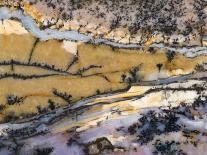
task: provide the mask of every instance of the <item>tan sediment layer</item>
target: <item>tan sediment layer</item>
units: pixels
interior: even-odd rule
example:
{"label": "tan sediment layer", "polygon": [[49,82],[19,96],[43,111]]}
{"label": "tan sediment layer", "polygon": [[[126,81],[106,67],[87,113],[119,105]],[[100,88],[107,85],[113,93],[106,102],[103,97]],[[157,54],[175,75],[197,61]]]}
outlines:
{"label": "tan sediment layer", "polygon": [[[81,44],[77,42],[77,54],[70,53],[70,46],[67,47],[63,47],[63,42],[55,40],[43,41],[39,41],[29,34],[9,34],[6,35],[0,34],[0,45],[1,53],[0,58],[1,62],[5,61],[10,62],[11,60],[20,62],[24,64],[14,64],[0,65],[0,71],[1,75],[8,74],[17,74],[25,76],[34,75],[57,74],[52,76],[38,78],[26,79],[7,77],[0,80],[0,103],[5,106],[1,113],[1,120],[14,111],[16,116],[25,116],[26,114],[37,113],[37,106],[48,107],[48,101],[49,99],[55,102],[56,107],[67,105],[69,103],[62,98],[53,94],[54,89],[58,90],[62,94],[66,93],[72,95],[72,101],[76,101],[83,98],[99,93],[108,92],[123,89],[127,87],[129,83],[122,81],[122,75],[124,74],[128,75],[130,70],[135,67],[139,66],[137,77],[140,82],[144,80],[153,80],[186,74],[193,72],[198,64],[201,64],[207,61],[207,56],[198,56],[192,59],[184,57],[180,54],[176,53],[171,61],[168,59],[166,54],[167,50],[155,48],[153,52],[146,49],[129,50],[125,49],[116,49],[103,45]],[[7,105],[9,94],[23,98],[20,102],[13,105]],[[33,63],[46,64],[54,67],[51,68],[43,68],[36,66],[30,66],[25,64],[31,64]],[[73,61],[75,57],[78,59],[75,63],[68,68],[68,65]],[[157,64],[161,64],[162,66],[159,70]],[[89,67],[92,65],[97,67],[91,68]],[[80,73],[76,75],[70,75],[71,73],[75,74]]]}

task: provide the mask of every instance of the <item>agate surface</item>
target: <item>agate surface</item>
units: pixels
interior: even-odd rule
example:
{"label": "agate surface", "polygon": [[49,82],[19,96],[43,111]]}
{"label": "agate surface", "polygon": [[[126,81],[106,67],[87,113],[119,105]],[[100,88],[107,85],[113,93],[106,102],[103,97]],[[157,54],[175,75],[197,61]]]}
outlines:
{"label": "agate surface", "polygon": [[156,154],[167,155],[200,155],[207,151],[207,72],[207,0],[0,0],[0,155],[100,155],[152,155]]}

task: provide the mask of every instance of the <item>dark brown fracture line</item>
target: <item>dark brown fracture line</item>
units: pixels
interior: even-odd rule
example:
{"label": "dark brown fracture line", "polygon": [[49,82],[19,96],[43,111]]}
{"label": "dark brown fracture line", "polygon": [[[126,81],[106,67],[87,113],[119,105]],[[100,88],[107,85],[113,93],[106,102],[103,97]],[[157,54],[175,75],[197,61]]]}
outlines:
{"label": "dark brown fracture line", "polygon": [[78,62],[78,57],[75,56],[73,59],[68,65],[66,69],[67,72],[72,66]]}
{"label": "dark brown fracture line", "polygon": [[111,82],[107,76],[103,75],[97,75],[99,76],[106,80],[107,82]]}
{"label": "dark brown fracture line", "polygon": [[[115,73],[124,72],[124,70],[119,70],[121,71],[115,71],[105,72],[101,72],[87,75],[81,75],[81,77],[85,77],[96,76],[101,76],[107,74],[111,74]],[[78,76],[77,72],[76,73]]]}
{"label": "dark brown fracture line", "polygon": [[132,83],[131,86],[152,86],[163,85],[173,83],[180,82],[184,82],[192,78],[190,77],[194,75],[194,73],[189,73],[191,74],[185,74],[183,75],[170,77],[157,80],[147,81],[143,81],[135,83]]}
{"label": "dark brown fracture line", "polygon": [[9,61],[6,61],[0,62],[0,66],[4,66],[11,65],[11,66],[18,65],[32,67],[36,67],[44,69],[51,71],[62,73],[66,74],[67,75],[73,75],[73,74],[66,71],[61,70],[63,69],[59,69],[55,68],[52,64],[52,66],[44,63],[35,63],[37,62],[31,63],[26,63],[13,60]]}
{"label": "dark brown fracture line", "polygon": [[34,50],[36,46],[39,41],[39,39],[37,38],[34,43],[34,45],[33,45],[31,50],[29,56],[28,64],[30,64]]}
{"label": "dark brown fracture line", "polygon": [[0,79],[10,78],[17,79],[27,80],[28,79],[35,79],[47,77],[52,76],[61,75],[59,74],[51,74],[37,75],[33,74],[35,75],[26,75],[11,73],[13,74],[7,73],[3,74],[0,74]]}
{"label": "dark brown fracture line", "polygon": [[83,75],[81,74],[91,69],[98,68],[102,68],[102,66],[94,65],[90,65],[86,67],[84,67],[78,70],[75,74],[78,75]]}
{"label": "dark brown fracture line", "polygon": [[13,62],[14,60],[12,58],[11,63],[11,71],[14,71],[14,66]]}

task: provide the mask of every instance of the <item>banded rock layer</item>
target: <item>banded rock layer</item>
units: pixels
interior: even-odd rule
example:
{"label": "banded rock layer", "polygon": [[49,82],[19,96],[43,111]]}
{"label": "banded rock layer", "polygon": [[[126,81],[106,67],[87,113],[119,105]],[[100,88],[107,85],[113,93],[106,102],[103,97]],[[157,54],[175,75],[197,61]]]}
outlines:
{"label": "banded rock layer", "polygon": [[206,18],[206,2],[201,0],[184,0],[180,1],[172,0],[161,1],[157,0],[147,1],[74,1],[70,0],[54,1],[37,1],[33,0],[11,1],[0,0],[0,6],[0,112],[0,154],[53,154],[57,155],[62,154],[130,154],[200,154],[206,151],[206,90],[207,48],[205,44]]}

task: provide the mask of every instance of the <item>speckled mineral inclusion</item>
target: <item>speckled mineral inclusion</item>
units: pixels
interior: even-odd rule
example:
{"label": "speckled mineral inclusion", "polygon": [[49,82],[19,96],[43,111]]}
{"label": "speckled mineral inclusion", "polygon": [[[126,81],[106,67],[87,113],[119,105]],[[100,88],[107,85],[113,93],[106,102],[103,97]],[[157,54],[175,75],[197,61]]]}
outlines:
{"label": "speckled mineral inclusion", "polygon": [[124,44],[139,44],[148,46],[154,43],[163,43],[178,46],[195,45],[199,45],[203,44],[202,38],[205,34],[207,26],[206,23],[206,16],[207,12],[206,10],[207,2],[203,0],[152,0],[148,1],[142,0],[118,0],[120,1],[109,0],[105,1],[99,0],[94,1],[90,0],[64,0],[58,1],[50,0],[37,0],[7,1],[1,0],[0,4],[3,6],[8,6],[12,8],[20,8],[26,15],[30,15],[36,22],[40,29],[45,29],[49,28],[53,29],[57,29],[61,31],[70,30],[89,36],[93,39],[99,39],[96,43],[107,42],[100,39],[105,39],[108,41]]}

